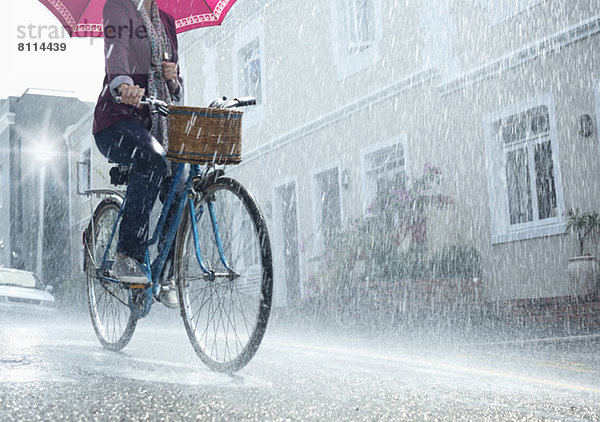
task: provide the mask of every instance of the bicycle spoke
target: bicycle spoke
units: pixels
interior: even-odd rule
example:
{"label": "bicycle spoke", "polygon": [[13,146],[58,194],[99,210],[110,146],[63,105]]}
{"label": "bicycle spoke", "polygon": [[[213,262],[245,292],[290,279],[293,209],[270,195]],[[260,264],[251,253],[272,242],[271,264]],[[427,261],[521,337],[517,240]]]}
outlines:
{"label": "bicycle spoke", "polygon": [[106,253],[106,259],[113,262],[116,255],[117,233],[109,245],[110,240],[119,209],[119,203],[114,200],[106,200],[100,203],[95,214],[95,219],[88,229],[93,231],[90,236],[86,236],[88,267],[87,275],[88,293],[88,299],[91,319],[97,336],[103,346],[111,350],[121,350],[129,341],[135,328],[136,320],[131,318],[127,296],[128,292],[115,283],[106,281],[97,275],[98,271],[106,269],[107,263],[102,261]]}
{"label": "bicycle spoke", "polygon": [[[217,247],[211,217],[206,210],[198,219],[197,224],[200,241],[199,245],[204,266],[211,269],[212,279],[208,279],[201,269],[196,257],[194,238],[189,221],[182,227],[176,254],[177,267],[182,305],[182,314],[191,342],[200,358],[212,368],[224,371],[236,370],[246,364],[255,352],[263,336],[270,307],[272,279],[272,271],[270,251],[262,218],[248,194],[237,182],[228,179],[227,183],[215,183],[214,187],[209,187],[196,207],[204,206],[208,199],[213,200],[216,222],[218,226],[223,256]],[[260,248],[266,242],[267,247]]]}
{"label": "bicycle spoke", "polygon": [[[239,306],[239,310],[246,329],[246,333],[250,336],[249,320],[245,315],[245,314],[244,310],[242,306]],[[233,307],[233,304],[232,305]]]}
{"label": "bicycle spoke", "polygon": [[[228,317],[232,315],[233,317],[233,324],[230,317],[228,327],[228,330],[230,326],[234,333],[234,344],[236,348],[236,354],[239,353],[238,344],[239,342],[243,349],[243,344],[241,344],[241,341],[236,328],[235,318],[234,305],[233,300],[231,300],[230,303],[230,312],[228,313]],[[233,294],[233,290],[230,290],[231,294]]]}

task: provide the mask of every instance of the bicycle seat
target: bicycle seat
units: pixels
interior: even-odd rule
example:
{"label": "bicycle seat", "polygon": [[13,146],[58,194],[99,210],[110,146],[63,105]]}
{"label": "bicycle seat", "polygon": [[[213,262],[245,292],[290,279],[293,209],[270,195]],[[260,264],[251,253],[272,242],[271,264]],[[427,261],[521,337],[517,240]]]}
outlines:
{"label": "bicycle seat", "polygon": [[115,166],[110,169],[109,173],[110,177],[110,183],[116,186],[123,185],[127,185],[130,170],[129,167],[123,166]]}

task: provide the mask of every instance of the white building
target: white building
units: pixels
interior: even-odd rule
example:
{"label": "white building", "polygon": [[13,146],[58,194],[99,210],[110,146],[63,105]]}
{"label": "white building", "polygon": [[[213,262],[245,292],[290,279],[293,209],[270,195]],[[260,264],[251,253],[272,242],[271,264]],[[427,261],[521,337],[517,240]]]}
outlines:
{"label": "white building", "polygon": [[[398,173],[419,173],[426,162],[441,167],[444,177],[440,190],[452,205],[429,211],[427,231],[430,248],[462,243],[476,248],[481,255],[485,297],[491,300],[587,294],[567,280],[566,260],[576,252],[574,236],[565,234],[565,211],[570,208],[600,209],[598,119],[600,111],[600,55],[596,53],[600,35],[600,5],[594,1],[511,0],[502,2],[487,0],[427,0],[387,2],[382,0],[334,0],[321,4],[288,0],[238,0],[221,27],[196,31],[179,36],[188,105],[204,106],[218,95],[254,95],[259,104],[245,113],[243,164],[232,170],[256,195],[268,217],[275,257],[277,304],[293,301],[307,293],[307,282],[314,267],[311,258],[319,255],[329,230],[364,214],[380,183]],[[589,252],[598,255],[597,238]],[[594,132],[589,134],[585,122],[591,122]]]}
{"label": "white building", "polygon": [[59,287],[69,275],[65,270],[70,250],[68,246],[69,231],[65,229],[69,222],[67,204],[69,197],[66,183],[67,177],[67,153],[63,137],[64,130],[91,109],[91,104],[85,104],[77,99],[42,90],[27,90],[23,95],[0,100],[0,266],[34,271],[48,283]]}

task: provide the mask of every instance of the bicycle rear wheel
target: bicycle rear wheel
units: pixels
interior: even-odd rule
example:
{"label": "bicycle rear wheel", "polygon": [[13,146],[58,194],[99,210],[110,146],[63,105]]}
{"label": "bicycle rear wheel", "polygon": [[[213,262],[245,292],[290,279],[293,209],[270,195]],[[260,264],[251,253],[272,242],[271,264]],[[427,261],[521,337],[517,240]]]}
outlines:
{"label": "bicycle rear wheel", "polygon": [[[273,274],[270,243],[265,221],[253,197],[240,183],[233,179],[222,177],[203,189],[202,195],[194,199],[200,251],[205,268],[211,272],[210,277],[201,269],[196,252],[192,222],[190,213],[186,212],[179,229],[176,246],[175,265],[182,315],[188,336],[196,352],[203,362],[212,369],[221,372],[234,372],[246,365],[255,354],[262,340],[270,314],[273,282]],[[219,253],[208,204],[213,204],[225,260],[225,264]]]}
{"label": "bicycle rear wheel", "polygon": [[132,316],[129,306],[129,291],[120,287],[115,283],[103,280],[98,273],[97,267],[103,266],[100,272],[111,268],[116,256],[116,247],[118,239],[118,233],[116,233],[110,247],[106,262],[102,262],[104,253],[108,244],[121,204],[120,198],[106,198],[98,205],[85,235],[85,270],[87,286],[89,312],[96,335],[104,348],[115,351],[120,350],[128,344],[136,327],[137,319]]}

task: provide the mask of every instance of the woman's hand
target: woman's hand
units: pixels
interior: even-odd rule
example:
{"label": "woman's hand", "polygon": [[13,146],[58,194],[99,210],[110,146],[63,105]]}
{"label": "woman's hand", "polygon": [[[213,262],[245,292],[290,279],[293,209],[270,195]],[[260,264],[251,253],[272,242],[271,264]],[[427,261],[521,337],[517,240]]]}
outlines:
{"label": "woman's hand", "polygon": [[176,63],[164,61],[162,63],[162,67],[164,78],[167,81],[172,80],[177,81],[178,74],[177,70],[177,66]]}
{"label": "woman's hand", "polygon": [[121,84],[117,89],[121,96],[121,103],[132,105],[141,108],[142,106],[140,102],[145,92],[145,88],[141,88],[137,85],[133,86],[126,84]]}

